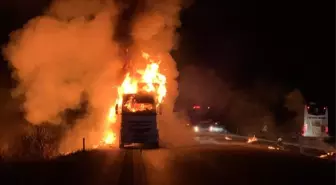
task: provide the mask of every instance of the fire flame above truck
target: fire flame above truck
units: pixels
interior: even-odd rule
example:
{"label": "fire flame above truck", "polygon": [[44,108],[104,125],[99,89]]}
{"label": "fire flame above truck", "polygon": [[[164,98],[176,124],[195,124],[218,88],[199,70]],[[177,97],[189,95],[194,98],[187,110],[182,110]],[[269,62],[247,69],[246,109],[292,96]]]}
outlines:
{"label": "fire flame above truck", "polygon": [[[124,94],[132,94],[136,93],[141,92],[153,93],[157,99],[155,100],[158,102],[157,106],[161,104],[167,92],[166,85],[166,77],[159,72],[159,66],[162,60],[154,60],[148,53],[142,52],[142,56],[148,63],[144,70],[136,70],[135,76],[128,72],[125,77],[122,84],[118,88],[118,97],[114,104],[110,107],[105,126],[105,131],[102,143],[105,145],[114,145],[117,139],[116,131],[111,129],[111,125],[116,124],[116,117],[115,108],[117,104],[120,108],[122,105],[122,98]],[[137,112],[137,107],[131,106],[127,106],[128,109],[133,112]]]}

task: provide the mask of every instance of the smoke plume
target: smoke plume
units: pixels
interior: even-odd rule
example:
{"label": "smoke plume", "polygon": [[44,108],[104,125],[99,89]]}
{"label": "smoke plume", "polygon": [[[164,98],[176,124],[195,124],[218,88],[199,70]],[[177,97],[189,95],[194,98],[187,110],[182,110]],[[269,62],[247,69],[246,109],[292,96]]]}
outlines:
{"label": "smoke plume", "polygon": [[[62,147],[63,151],[72,150],[80,146],[82,137],[86,137],[89,145],[97,144],[101,136],[103,125],[108,109],[116,99],[117,95],[116,87],[120,85],[120,81],[125,73],[125,66],[140,67],[144,66],[144,62],[141,58],[140,52],[144,51],[154,56],[159,56],[162,62],[160,68],[167,77],[168,91],[165,101],[164,119],[166,123],[162,124],[158,127],[168,127],[163,124],[171,126],[163,129],[174,133],[173,123],[180,122],[172,112],[178,92],[178,85],[176,81],[178,74],[175,62],[169,52],[176,46],[177,36],[174,30],[180,25],[179,18],[179,12],[181,8],[180,0],[154,0],[129,2],[123,1],[75,0],[65,1],[59,0],[53,2],[45,13],[31,20],[20,29],[12,33],[10,41],[3,51],[6,58],[9,62],[13,69],[13,76],[19,84],[12,95],[16,97],[23,96],[24,100],[23,106],[26,120],[32,124],[37,125],[44,123],[64,124],[64,112],[69,109],[75,109],[79,107],[85,94],[85,100],[89,102],[88,112],[86,116],[80,119],[72,130],[66,134]],[[125,47],[130,50],[129,55],[132,65],[119,53]],[[170,135],[170,139],[179,137]]]}
{"label": "smoke plume", "polygon": [[[6,57],[13,69],[13,77],[20,83],[15,90],[14,96],[19,96],[24,95],[25,100],[23,104],[26,120],[33,124],[38,125],[46,122],[50,123],[59,124],[64,121],[63,114],[66,109],[76,109],[82,101],[83,93],[88,94],[87,98],[90,104],[89,120],[91,120],[90,127],[95,127],[103,117],[109,102],[113,101],[116,97],[116,91],[114,87],[117,83],[118,75],[118,71],[121,70],[122,63],[118,57],[118,45],[112,40],[113,32],[112,28],[119,10],[114,4],[101,1],[75,1],[55,1],[45,14],[34,18],[24,25],[22,29],[16,31],[11,34],[11,39],[4,51]],[[85,133],[82,133],[80,138],[84,137]],[[84,127],[88,128],[86,124],[79,127]]]}

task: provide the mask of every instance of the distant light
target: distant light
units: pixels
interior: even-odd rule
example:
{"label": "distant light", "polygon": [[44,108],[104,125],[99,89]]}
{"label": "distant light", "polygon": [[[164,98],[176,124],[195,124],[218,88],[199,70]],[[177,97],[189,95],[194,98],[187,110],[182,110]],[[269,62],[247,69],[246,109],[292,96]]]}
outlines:
{"label": "distant light", "polygon": [[327,107],[324,107],[324,109],[325,111]]}
{"label": "distant light", "polygon": [[304,124],[303,128],[302,132],[303,131],[302,135],[304,135],[306,132],[308,128],[308,126],[305,122]]}
{"label": "distant light", "polygon": [[193,128],[195,132],[198,132],[199,130],[200,129],[196,126]]}
{"label": "distant light", "polygon": [[215,126],[210,126],[209,129],[210,132],[222,132],[225,130],[223,128]]}
{"label": "distant light", "polygon": [[200,106],[199,105],[195,105],[194,107],[193,105],[193,109],[200,109]]}
{"label": "distant light", "polygon": [[207,108],[210,109],[210,107]]}
{"label": "distant light", "polygon": [[210,133],[211,132],[213,131],[213,127],[211,125],[209,128]]}
{"label": "distant light", "polygon": [[307,106],[307,109],[311,108],[309,107],[311,106]]}

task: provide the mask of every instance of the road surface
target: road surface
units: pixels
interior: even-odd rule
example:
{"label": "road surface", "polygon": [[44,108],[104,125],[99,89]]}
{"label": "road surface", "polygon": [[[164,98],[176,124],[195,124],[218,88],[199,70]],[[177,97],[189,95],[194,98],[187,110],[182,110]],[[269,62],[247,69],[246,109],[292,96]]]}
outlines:
{"label": "road surface", "polygon": [[[320,145],[311,145],[305,144],[305,145],[297,143],[292,143],[284,141],[281,148],[288,151],[295,152],[311,156],[317,156],[315,157],[322,155],[327,153],[325,152],[331,152],[335,153],[335,148],[330,145],[321,142]],[[243,144],[247,142],[247,137],[235,135],[230,135],[211,133],[200,133],[195,136],[195,140],[199,141],[201,143],[212,143],[222,145],[220,144],[234,143],[239,145]],[[277,147],[277,143],[273,140],[268,140],[260,138],[256,138],[258,139],[250,144],[257,145],[261,145],[267,148],[269,146]],[[206,141],[208,140],[209,142]]]}
{"label": "road surface", "polygon": [[68,184],[75,185],[84,184],[107,185],[185,185],[189,185],[250,184],[293,184],[297,185],[302,184],[334,184],[335,174],[335,163],[332,161],[309,157],[278,151],[273,151],[250,146],[246,146],[228,145],[224,147],[219,147],[215,145],[199,145],[192,147],[166,148],[155,150],[120,150],[116,149],[85,152],[81,152],[49,161],[42,162],[10,163],[1,163],[0,170],[1,184],[44,184],[53,185]]}

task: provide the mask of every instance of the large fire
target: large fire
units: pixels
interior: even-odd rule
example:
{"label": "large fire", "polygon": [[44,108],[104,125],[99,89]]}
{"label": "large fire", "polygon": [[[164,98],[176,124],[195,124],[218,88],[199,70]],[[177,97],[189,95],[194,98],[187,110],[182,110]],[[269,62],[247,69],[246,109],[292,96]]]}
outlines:
{"label": "large fire", "polygon": [[[148,63],[145,70],[136,70],[136,72],[133,76],[130,72],[127,73],[123,82],[118,88],[118,97],[114,104],[110,107],[108,115],[106,121],[105,133],[103,139],[103,145],[112,145],[116,143],[117,136],[115,131],[111,129],[111,125],[116,124],[116,119],[117,121],[115,110],[116,105],[121,108],[122,99],[124,94],[136,93],[140,91],[144,91],[150,93],[154,93],[157,100],[158,104],[162,103],[167,91],[166,86],[166,77],[159,72],[159,66],[161,62],[160,60],[156,60],[152,59],[148,53],[142,52],[142,56]],[[132,107],[126,107],[134,111],[136,111],[134,106]],[[143,105],[139,108],[144,108]],[[130,104],[126,106],[131,106]]]}

